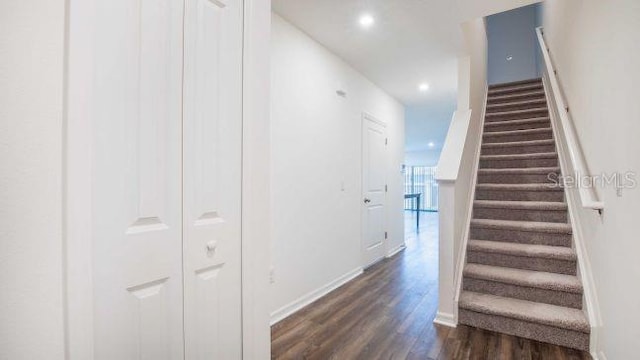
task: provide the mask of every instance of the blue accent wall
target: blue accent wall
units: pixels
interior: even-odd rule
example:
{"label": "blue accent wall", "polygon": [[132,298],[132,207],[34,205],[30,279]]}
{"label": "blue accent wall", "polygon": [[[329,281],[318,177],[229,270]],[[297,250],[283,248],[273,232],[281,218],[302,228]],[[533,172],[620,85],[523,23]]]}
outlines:
{"label": "blue accent wall", "polygon": [[541,4],[534,4],[486,17],[488,45],[488,84],[495,84],[536,78],[540,76],[540,62],[535,29],[541,23]]}

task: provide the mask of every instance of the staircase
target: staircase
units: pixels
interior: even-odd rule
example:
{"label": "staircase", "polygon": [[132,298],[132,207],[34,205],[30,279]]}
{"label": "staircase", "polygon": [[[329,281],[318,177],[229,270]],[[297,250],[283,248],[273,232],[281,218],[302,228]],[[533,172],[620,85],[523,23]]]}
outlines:
{"label": "staircase", "polygon": [[548,175],[561,173],[543,87],[540,78],[513,83],[493,85],[489,89],[477,183],[466,263],[463,273],[463,287],[459,302],[459,323],[582,350],[588,350],[590,326],[582,309],[583,289],[577,274],[577,257],[572,245],[572,233],[563,188],[553,187]]}

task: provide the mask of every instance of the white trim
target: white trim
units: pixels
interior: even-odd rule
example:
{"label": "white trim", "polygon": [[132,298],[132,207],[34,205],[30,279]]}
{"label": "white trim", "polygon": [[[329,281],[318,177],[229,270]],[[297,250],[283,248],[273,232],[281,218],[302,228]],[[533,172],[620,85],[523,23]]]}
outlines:
{"label": "white trim", "polygon": [[66,24],[65,103],[65,112],[63,176],[64,195],[63,204],[64,221],[63,225],[65,237],[62,251],[64,256],[65,326],[65,359],[70,360],[81,360],[92,359],[94,354],[93,311],[93,288],[92,269],[93,265],[92,236],[92,125],[91,110],[93,81],[93,39],[92,26],[94,15],[94,1],[70,0],[67,4]]}
{"label": "white trim", "polygon": [[362,112],[362,119],[364,120],[368,120],[378,124],[386,128],[387,125],[388,124],[378,119],[374,116],[369,113],[365,112]]}
{"label": "white trim", "polygon": [[457,326],[457,322],[455,319],[455,314],[437,312],[435,319],[434,318],[433,323],[444,326],[454,328],[458,327]]}
{"label": "white trim", "polygon": [[390,258],[394,256],[402,251],[406,249],[406,245],[407,244],[403,243],[399,245],[394,249],[390,250],[386,256],[386,258]]}
{"label": "white trim", "polygon": [[454,320],[457,324],[458,318],[458,305],[462,288],[462,281],[464,268],[466,261],[466,254],[467,246],[470,234],[470,221],[471,221],[476,189],[480,156],[483,139],[485,119],[488,97],[488,85],[485,89],[484,100],[484,105],[481,113],[479,139],[476,145],[474,157],[474,162],[472,170],[472,176],[471,189],[467,200],[468,206],[464,221],[465,221],[465,226],[464,230],[458,251],[458,259],[456,259],[454,285],[456,291],[454,301]]}
{"label": "white trim", "polygon": [[[584,306],[591,327],[590,336],[590,349],[592,356],[597,352],[598,338],[598,334],[602,324],[597,296],[596,297],[595,282],[591,269],[592,269],[584,242],[583,227],[579,214],[581,207],[580,200],[576,195],[575,191],[569,189],[565,189],[569,213],[569,217],[573,231],[573,239],[574,246],[578,260],[578,275],[580,278],[583,286]],[[550,107],[549,113],[562,173],[567,174],[571,168],[570,161],[567,157],[567,146],[564,134],[559,131],[559,121],[556,108]],[[543,83],[547,102],[553,101],[549,92],[548,74],[545,68]]]}
{"label": "white trim", "polygon": [[308,293],[288,304],[275,311],[271,315],[271,325],[275,324],[293,314],[303,308],[352,280],[363,273],[363,267],[359,267],[334,280],[315,290]]}
{"label": "white trim", "polygon": [[462,110],[457,110],[453,112],[451,123],[448,130],[438,163],[435,178],[438,182],[444,181],[453,182],[457,181],[461,163],[464,152],[464,148],[468,135],[469,127],[471,123],[471,109],[466,109]]}
{"label": "white trim", "polygon": [[271,0],[244,0],[243,97],[243,147],[242,222],[242,333],[243,359],[266,359],[270,357],[271,349],[269,309],[270,235],[270,128],[270,62]]}

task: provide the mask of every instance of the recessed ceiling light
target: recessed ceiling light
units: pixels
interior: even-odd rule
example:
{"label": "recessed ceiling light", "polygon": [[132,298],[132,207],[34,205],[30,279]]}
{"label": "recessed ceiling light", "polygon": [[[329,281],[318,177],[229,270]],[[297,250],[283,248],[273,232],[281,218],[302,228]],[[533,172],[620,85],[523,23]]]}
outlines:
{"label": "recessed ceiling light", "polygon": [[432,142],[429,142],[428,145],[428,146],[432,148],[436,145]]}
{"label": "recessed ceiling light", "polygon": [[418,86],[419,91],[424,92],[428,91],[429,89],[429,84],[425,83],[423,83]]}
{"label": "recessed ceiling light", "polygon": [[373,25],[375,21],[373,17],[372,16],[368,14],[365,14],[360,17],[359,22],[362,27],[367,28]]}
{"label": "recessed ceiling light", "polygon": [[511,61],[513,58],[514,57],[510,55],[508,56],[507,56],[506,60],[509,61]]}

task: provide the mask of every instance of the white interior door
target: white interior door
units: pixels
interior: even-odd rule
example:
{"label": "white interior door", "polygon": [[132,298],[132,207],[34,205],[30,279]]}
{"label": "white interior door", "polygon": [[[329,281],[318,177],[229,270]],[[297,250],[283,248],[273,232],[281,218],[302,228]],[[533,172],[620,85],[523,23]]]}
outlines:
{"label": "white interior door", "polygon": [[181,157],[183,0],[95,0],[93,71],[93,172],[92,198],[93,204],[93,330],[95,359],[114,360],[143,359],[154,360],[183,358],[182,200],[181,185],[182,161]]}
{"label": "white interior door", "polygon": [[186,0],[185,7],[184,147],[184,280],[185,302],[185,359],[241,359],[241,326],[241,174],[242,122],[242,48],[243,8],[241,0]]}
{"label": "white interior door", "polygon": [[362,246],[364,266],[368,266],[383,258],[386,250],[385,242],[386,234],[385,230],[386,192],[386,148],[387,142],[385,124],[365,114],[362,123],[362,182],[363,186],[362,207],[362,222],[363,226],[362,235]]}

